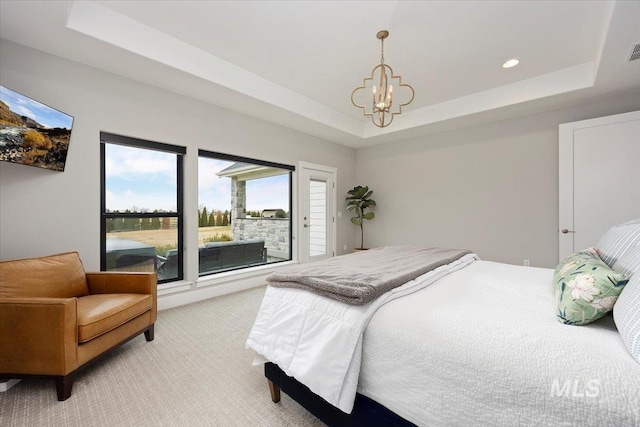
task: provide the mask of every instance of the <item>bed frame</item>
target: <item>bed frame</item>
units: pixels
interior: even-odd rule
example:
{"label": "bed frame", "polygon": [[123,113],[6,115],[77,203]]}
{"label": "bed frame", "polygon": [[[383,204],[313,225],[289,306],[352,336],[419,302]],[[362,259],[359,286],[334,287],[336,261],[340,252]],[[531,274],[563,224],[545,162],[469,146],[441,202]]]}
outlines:
{"label": "bed frame", "polygon": [[406,420],[375,401],[357,392],[352,413],[346,414],[327,402],[319,396],[315,394],[307,387],[292,377],[287,376],[276,363],[266,362],[265,367],[265,376],[268,380],[272,401],[277,404],[280,400],[281,390],[322,421],[331,426],[404,427],[415,426],[414,424]]}

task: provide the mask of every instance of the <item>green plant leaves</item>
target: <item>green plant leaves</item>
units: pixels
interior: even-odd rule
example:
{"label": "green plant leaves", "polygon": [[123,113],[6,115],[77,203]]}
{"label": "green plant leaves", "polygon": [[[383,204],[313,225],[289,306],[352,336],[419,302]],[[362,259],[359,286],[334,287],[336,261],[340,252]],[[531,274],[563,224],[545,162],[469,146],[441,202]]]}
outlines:
{"label": "green plant leaves", "polygon": [[368,187],[357,186],[347,192],[353,197],[347,197],[347,200],[352,199],[362,199],[369,191]]}
{"label": "green plant leaves", "polygon": [[347,202],[347,210],[353,211],[356,215],[355,220],[352,218],[352,222],[357,225],[361,225],[363,220],[369,220],[374,218],[374,214],[372,212],[364,213],[365,209],[376,206],[376,202],[370,198],[374,192],[367,187],[369,186],[357,186],[348,191],[349,196],[345,199]]}
{"label": "green plant leaves", "polygon": [[351,218],[351,222],[355,225],[361,227],[361,248],[364,247],[364,237],[363,224],[364,220],[372,220],[375,216],[373,212],[364,213],[365,209],[376,206],[376,202],[370,198],[374,192],[367,187],[369,186],[357,186],[348,191],[349,196],[345,199],[347,202],[347,210],[353,211],[356,216]]}

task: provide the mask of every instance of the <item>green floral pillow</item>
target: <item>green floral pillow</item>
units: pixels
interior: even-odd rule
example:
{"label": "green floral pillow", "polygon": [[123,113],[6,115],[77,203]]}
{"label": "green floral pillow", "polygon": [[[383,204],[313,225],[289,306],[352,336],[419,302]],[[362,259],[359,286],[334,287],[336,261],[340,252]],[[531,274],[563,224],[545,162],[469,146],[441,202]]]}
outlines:
{"label": "green floral pillow", "polygon": [[594,247],[576,253],[563,260],[557,267],[554,274],[554,282],[556,299],[558,311],[557,316],[560,322],[572,325],[584,325],[592,322],[602,317],[613,309],[614,304],[628,281],[626,276],[613,270],[603,262]]}

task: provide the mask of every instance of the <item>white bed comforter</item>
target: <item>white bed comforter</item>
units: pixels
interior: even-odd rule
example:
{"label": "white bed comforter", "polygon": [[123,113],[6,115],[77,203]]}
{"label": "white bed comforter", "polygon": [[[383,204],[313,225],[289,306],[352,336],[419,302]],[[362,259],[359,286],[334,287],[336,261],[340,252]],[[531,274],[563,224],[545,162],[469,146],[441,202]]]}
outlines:
{"label": "white bed comforter", "polygon": [[275,363],[285,372],[307,386],[312,391],[343,411],[348,413],[352,410],[360,373],[363,332],[375,312],[387,302],[420,290],[450,273],[468,265],[478,258],[475,254],[468,254],[453,263],[440,267],[405,284],[362,306],[349,305],[298,289],[268,287],[254,325],[246,344],[264,358],[257,358],[255,364],[268,360]]}
{"label": "white bed comforter", "polygon": [[587,326],[564,325],[556,320],[552,280],[553,270],[509,265],[485,261],[478,261],[407,297],[397,299],[380,308],[370,322],[364,334],[361,373],[358,391],[420,426],[640,426],[640,367],[627,351],[609,315]]}

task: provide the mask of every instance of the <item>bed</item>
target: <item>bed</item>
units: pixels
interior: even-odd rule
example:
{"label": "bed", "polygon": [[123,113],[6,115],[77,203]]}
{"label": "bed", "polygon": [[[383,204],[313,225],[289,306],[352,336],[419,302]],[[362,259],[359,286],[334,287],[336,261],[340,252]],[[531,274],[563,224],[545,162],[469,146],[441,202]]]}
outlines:
{"label": "bed", "polygon": [[[565,325],[555,320],[556,302],[552,282],[555,270],[510,265],[474,259],[457,268],[441,275],[415,291],[381,304],[366,322],[360,342],[354,351],[361,354],[356,383],[355,406],[346,409],[326,396],[302,374],[291,375],[289,363],[277,357],[261,357],[258,350],[257,362],[266,362],[265,373],[270,382],[273,400],[278,400],[279,387],[329,425],[485,425],[500,426],[529,425],[599,425],[640,426],[640,365],[630,354],[610,314],[586,326]],[[274,298],[290,297],[296,301],[325,298],[297,289],[269,289],[266,294]],[[290,344],[284,336],[284,347]]]}

